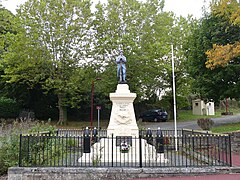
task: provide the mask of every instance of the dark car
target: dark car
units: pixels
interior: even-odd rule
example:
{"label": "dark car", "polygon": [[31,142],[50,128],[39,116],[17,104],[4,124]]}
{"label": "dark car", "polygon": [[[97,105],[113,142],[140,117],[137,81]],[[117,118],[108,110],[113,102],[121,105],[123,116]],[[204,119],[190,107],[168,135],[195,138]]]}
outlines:
{"label": "dark car", "polygon": [[168,118],[168,113],[163,109],[151,109],[153,110],[149,110],[143,113],[139,116],[139,121],[152,121],[157,122],[161,121],[162,122],[166,122]]}

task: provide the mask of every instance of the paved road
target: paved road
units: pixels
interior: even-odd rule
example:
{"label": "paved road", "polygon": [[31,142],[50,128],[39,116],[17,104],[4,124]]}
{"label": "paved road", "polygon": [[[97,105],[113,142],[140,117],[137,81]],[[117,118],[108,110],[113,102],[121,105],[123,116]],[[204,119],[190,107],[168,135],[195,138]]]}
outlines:
{"label": "paved road", "polygon": [[[231,116],[227,115],[229,116],[224,116],[217,118],[211,118],[214,122],[214,126],[219,126],[224,124],[235,123],[240,122],[240,115],[235,115]],[[161,129],[174,129],[174,122],[173,121],[169,122],[144,122],[140,124],[146,128],[157,129],[157,127],[161,127]],[[197,124],[197,120],[193,120],[195,121],[179,122],[177,122],[177,128],[180,129],[185,129],[183,128],[190,129],[200,129],[198,125]]]}

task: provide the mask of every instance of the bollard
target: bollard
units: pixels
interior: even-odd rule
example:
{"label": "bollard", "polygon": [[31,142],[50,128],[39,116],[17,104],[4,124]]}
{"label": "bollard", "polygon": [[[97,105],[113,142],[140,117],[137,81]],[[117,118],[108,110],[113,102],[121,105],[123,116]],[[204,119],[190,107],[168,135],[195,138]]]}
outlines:
{"label": "bollard", "polygon": [[90,153],[90,132],[87,126],[85,130],[84,131],[83,147],[84,146],[83,148],[84,150],[84,153]]}
{"label": "bollard", "polygon": [[164,153],[164,141],[161,129],[160,128],[159,126],[156,133],[156,149],[157,153]]}
{"label": "bollard", "polygon": [[93,142],[94,143],[98,142],[98,131],[96,127],[94,127],[93,131],[92,135],[93,133],[93,140],[92,138]]}
{"label": "bollard", "polygon": [[153,141],[152,130],[149,128],[148,127],[146,134],[147,143],[153,145]]}

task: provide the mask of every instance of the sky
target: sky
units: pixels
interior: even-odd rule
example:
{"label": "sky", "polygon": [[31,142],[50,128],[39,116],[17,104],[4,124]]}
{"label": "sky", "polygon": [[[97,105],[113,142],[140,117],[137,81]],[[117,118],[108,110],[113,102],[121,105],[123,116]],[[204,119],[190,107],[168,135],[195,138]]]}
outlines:
{"label": "sky", "polygon": [[[194,16],[192,17],[198,18],[202,17],[202,8],[205,4],[207,8],[208,7],[210,0],[165,0],[165,5],[164,10],[167,11],[172,11],[178,16],[183,15],[181,16],[187,17],[189,13],[190,14]],[[28,0],[2,0],[2,2],[3,6],[11,11],[15,14],[16,13],[15,9],[21,4],[27,1]]]}

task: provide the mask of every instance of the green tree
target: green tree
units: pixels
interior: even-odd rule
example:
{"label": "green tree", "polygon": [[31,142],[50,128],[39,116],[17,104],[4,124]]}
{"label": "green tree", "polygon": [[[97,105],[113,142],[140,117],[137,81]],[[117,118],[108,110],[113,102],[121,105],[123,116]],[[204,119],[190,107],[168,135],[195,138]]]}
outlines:
{"label": "green tree", "polygon": [[1,57],[1,56],[6,49],[7,44],[6,43],[5,38],[4,40],[4,35],[9,32],[9,33],[13,33],[12,26],[12,24],[11,24],[13,20],[14,16],[10,11],[2,7],[0,7],[0,59]]}
{"label": "green tree", "polygon": [[194,80],[193,83],[193,92],[197,94],[202,98],[218,100],[226,97],[239,98],[239,82],[238,80],[240,76],[239,70],[239,64],[237,63],[237,59],[224,68],[219,67],[212,70],[206,68],[206,64],[207,58],[205,52],[213,47],[213,44],[222,44],[233,43],[239,40],[240,27],[230,24],[225,18],[216,16],[212,14],[205,16],[193,30],[192,37],[191,35],[187,44],[186,56],[188,57],[188,71]]}
{"label": "green tree", "polygon": [[[171,88],[172,84],[171,53],[171,44],[174,44],[174,50],[176,69],[176,75],[177,93],[184,96],[189,91],[188,78],[184,65],[185,60],[183,45],[185,41],[185,37],[188,35],[192,19],[179,18],[175,17],[173,13],[163,11],[164,1],[152,0],[148,0],[144,2],[137,0],[109,0],[106,4],[98,3],[92,17],[90,10],[90,2],[86,1],[82,2],[70,0],[63,3],[30,0],[20,8],[17,16],[20,24],[17,24],[18,34],[16,35],[6,34],[10,45],[8,52],[4,57],[5,78],[8,82],[13,84],[20,83],[32,88],[37,85],[44,89],[55,93],[59,98],[60,120],[64,114],[64,108],[68,104],[75,106],[79,105],[78,99],[81,99],[85,91],[91,87],[91,83],[97,76],[101,76],[102,80],[97,86],[103,93],[102,97],[108,97],[109,93],[114,91],[117,83],[116,76],[116,68],[115,59],[118,54],[118,50],[123,49],[128,61],[127,64],[127,77],[128,83],[132,91],[138,94],[137,102],[149,100],[150,101],[156,102],[160,93]],[[74,9],[71,4],[80,9]],[[84,87],[80,86],[84,83]]]}
{"label": "green tree", "polygon": [[[228,65],[231,60],[232,62],[232,60],[240,57],[240,38],[235,42],[225,42],[228,44],[214,44],[212,49],[208,50],[206,53],[208,57],[208,61],[206,63],[206,67],[212,69],[213,69],[218,66],[222,66],[224,67]],[[211,8],[213,15],[219,17],[223,18],[227,20],[233,25],[235,25],[240,26],[240,3],[235,0],[221,0],[212,4],[212,8]]]}
{"label": "green tree", "polygon": [[[183,45],[184,39],[189,33],[189,26],[191,19],[177,18],[171,13],[163,11],[164,1],[149,0],[145,2],[134,0],[129,1],[125,0],[111,0],[106,4],[102,4],[99,2],[96,7],[94,24],[95,36],[95,50],[94,54],[97,60],[98,70],[102,72],[103,80],[108,90],[114,91],[113,85],[117,83],[116,78],[116,70],[115,59],[118,54],[118,49],[123,49],[127,59],[127,79],[131,89],[138,94],[138,101],[140,101],[154,97],[167,88],[171,87],[171,44],[174,44],[177,58],[176,60],[179,68],[179,79],[186,77],[186,70],[184,70],[184,57],[182,45]],[[187,83],[186,80],[183,85],[177,87],[185,88]]]}
{"label": "green tree", "polygon": [[[9,43],[6,39],[5,36],[7,33],[12,34],[16,34],[16,31],[13,30],[13,25],[14,15],[8,10],[2,7],[0,7],[0,98],[3,97],[15,98],[13,91],[15,85],[12,86],[12,85],[6,83],[6,82],[2,76],[4,75],[4,68],[2,62],[3,62],[3,58],[2,55],[6,52],[9,45]],[[24,87],[20,88],[16,91],[23,93],[26,88],[22,88]],[[16,87],[15,89],[17,89]]]}
{"label": "green tree", "polygon": [[10,45],[7,52],[4,56],[4,67],[5,77],[9,83],[22,83],[28,85],[28,87],[32,88],[38,84],[44,89],[48,91],[53,90],[58,97],[59,119],[59,123],[63,122],[66,112],[67,96],[71,96],[75,89],[78,89],[82,87],[81,78],[84,73],[82,72],[87,63],[89,51],[91,43],[91,29],[92,15],[90,9],[91,5],[90,1],[65,0],[57,1],[52,1],[42,0],[44,1],[29,0],[18,9],[16,17],[15,26],[18,33],[16,35],[10,34],[6,34]]}

